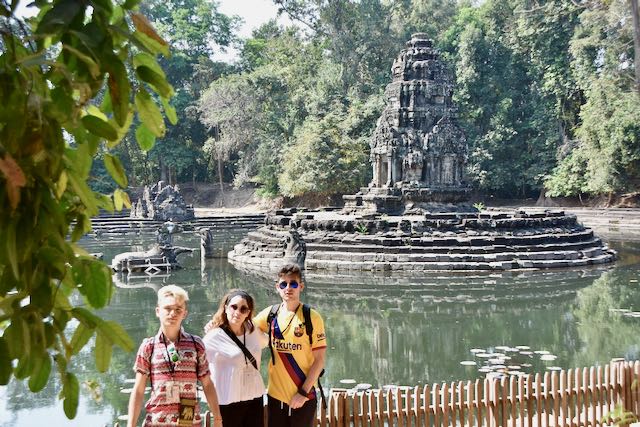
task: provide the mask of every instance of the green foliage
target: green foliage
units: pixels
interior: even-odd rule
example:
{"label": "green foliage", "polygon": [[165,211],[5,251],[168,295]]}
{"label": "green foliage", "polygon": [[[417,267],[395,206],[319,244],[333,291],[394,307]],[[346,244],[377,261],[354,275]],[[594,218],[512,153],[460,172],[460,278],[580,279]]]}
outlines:
{"label": "green foliage", "polygon": [[27,379],[30,391],[39,391],[48,383],[54,365],[61,381],[63,405],[66,417],[75,418],[79,399],[79,382],[72,370],[72,358],[96,336],[96,364],[101,373],[108,369],[113,345],[131,352],[134,344],[119,324],[102,319],[93,312],[108,304],[114,291],[110,268],[77,245],[78,239],[91,229],[91,219],[101,208],[110,211],[130,205],[126,193],[117,188],[112,195],[97,194],[88,187],[94,157],[100,156],[106,173],[123,189],[129,184],[121,161],[113,154],[135,119],[159,138],[167,131],[158,104],[168,113],[171,108],[168,101],[173,92],[156,61],[156,54],[168,54],[168,45],[155,31],[144,16],[132,9],[132,2],[56,0],[33,3],[39,13],[25,22],[14,15],[17,2],[1,4],[2,49],[0,59],[0,201],[4,207],[0,212],[0,313],[0,383],[7,384],[12,378]]}
{"label": "green foliage", "polygon": [[640,108],[640,97],[635,91],[624,92],[609,82],[598,80],[587,94],[587,102],[583,107],[581,113],[582,125],[577,129],[578,144],[568,157],[562,160],[554,174],[548,181],[551,195],[567,195],[579,192],[598,194],[629,191],[634,189],[633,185],[640,181],[640,124],[637,119]]}
{"label": "green foliage", "polygon": [[486,207],[484,203],[480,202],[477,202],[473,204],[473,207],[479,212],[483,211]]}

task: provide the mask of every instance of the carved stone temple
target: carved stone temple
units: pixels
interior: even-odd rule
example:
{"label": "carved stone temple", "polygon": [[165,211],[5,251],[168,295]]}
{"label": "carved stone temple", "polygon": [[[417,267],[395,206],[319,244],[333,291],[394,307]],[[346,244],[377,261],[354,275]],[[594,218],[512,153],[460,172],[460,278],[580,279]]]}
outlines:
{"label": "carved stone temple", "polygon": [[354,195],[344,196],[345,206],[343,210],[282,209],[267,215],[264,226],[250,233],[227,254],[230,262],[239,269],[266,276],[286,262],[297,262],[311,275],[343,278],[353,272],[359,277],[365,272],[387,276],[408,274],[424,277],[425,272],[446,272],[476,271],[501,272],[558,268],[580,269],[613,262],[617,256],[592,230],[583,226],[574,215],[560,211],[490,210],[479,212],[467,203],[470,188],[465,173],[467,161],[467,141],[456,121],[456,109],[452,101],[453,82],[431,41],[422,32],[414,35],[392,65],[392,81],[386,88],[386,104],[371,140],[372,182]]}
{"label": "carved stone temple", "polygon": [[368,186],[355,195],[344,196],[346,211],[364,210],[385,213],[399,213],[407,209],[421,209],[425,211],[463,211],[473,210],[466,203],[470,189],[465,173],[468,158],[466,137],[457,123],[457,110],[452,99],[454,86],[453,79],[432,43],[424,33],[416,33],[392,64],[392,81],[385,89],[385,107],[370,141],[373,178]]}
{"label": "carved stone temple", "polygon": [[189,221],[194,219],[195,215],[193,206],[186,203],[177,184],[173,186],[164,184],[164,181],[160,181],[150,187],[145,185],[142,196],[137,202],[133,204],[130,214],[131,218],[147,218],[159,221],[175,220],[176,221]]}

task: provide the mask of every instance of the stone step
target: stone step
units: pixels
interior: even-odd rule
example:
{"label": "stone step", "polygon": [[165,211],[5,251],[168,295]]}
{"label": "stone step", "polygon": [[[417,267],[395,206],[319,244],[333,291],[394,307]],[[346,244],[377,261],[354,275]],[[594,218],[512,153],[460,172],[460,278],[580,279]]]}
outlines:
{"label": "stone step", "polygon": [[306,245],[307,252],[330,252],[357,253],[377,253],[410,254],[450,253],[461,254],[488,254],[506,252],[520,252],[535,251],[539,250],[549,252],[567,250],[586,250],[593,248],[601,247],[601,240],[598,238],[591,238],[591,239],[579,242],[569,243],[561,243],[541,245],[514,245],[510,246],[504,245],[470,246],[472,247],[456,246],[415,246],[411,245],[395,246],[389,246],[367,245],[348,242],[320,243],[308,242]]}
{"label": "stone step", "polygon": [[351,270],[374,271],[469,271],[488,270],[493,271],[527,269],[536,269],[580,267],[611,262],[614,258],[614,254],[604,254],[596,257],[571,260],[523,260],[487,262],[384,262],[369,261],[355,263],[351,261],[339,260],[316,260],[307,258],[305,264],[306,270],[321,270],[334,271]]}
{"label": "stone step", "polygon": [[306,260],[336,260],[347,261],[358,263],[371,261],[376,262],[391,262],[395,263],[410,262],[420,262],[424,263],[439,262],[459,263],[460,262],[505,262],[521,260],[535,261],[542,260],[573,260],[589,258],[593,258],[601,255],[605,252],[599,248],[586,251],[566,251],[509,252],[486,254],[400,254],[369,252],[361,253],[331,252],[307,251]]}

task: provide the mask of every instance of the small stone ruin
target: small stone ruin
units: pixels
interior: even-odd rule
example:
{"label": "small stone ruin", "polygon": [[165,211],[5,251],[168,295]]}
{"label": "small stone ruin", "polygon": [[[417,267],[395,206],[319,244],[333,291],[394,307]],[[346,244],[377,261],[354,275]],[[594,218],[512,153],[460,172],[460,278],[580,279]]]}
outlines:
{"label": "small stone ruin", "polygon": [[166,221],[170,220],[177,221],[186,221],[193,220],[195,217],[193,206],[186,204],[177,184],[173,186],[169,185],[165,185],[164,181],[160,181],[150,187],[145,185],[142,197],[132,205],[130,216],[133,218],[146,218],[158,221]]}
{"label": "small stone ruin", "polygon": [[354,195],[344,195],[345,206],[342,211],[279,210],[267,216],[263,227],[251,233],[228,254],[229,260],[241,269],[275,270],[285,262],[298,262],[308,271],[331,274],[353,271],[385,271],[417,273],[428,271],[504,271],[587,266],[614,262],[616,254],[572,215],[559,210],[532,214],[522,210],[480,212],[468,203],[470,188],[465,172],[467,161],[467,144],[465,135],[457,124],[457,111],[452,101],[453,81],[432,42],[422,33],[414,34],[392,65],[392,81],[386,88],[386,104],[370,142],[373,178],[370,184]]}
{"label": "small stone ruin", "polygon": [[368,187],[361,189],[357,194],[344,196],[346,210],[352,212],[365,211],[391,214],[456,211],[474,211],[467,201],[471,189],[465,173],[468,157],[466,136],[457,123],[457,109],[452,100],[454,85],[453,79],[432,43],[422,32],[413,35],[406,48],[400,52],[392,67],[392,82],[385,88],[385,106],[370,142],[371,151],[370,158],[373,169],[373,178]]}

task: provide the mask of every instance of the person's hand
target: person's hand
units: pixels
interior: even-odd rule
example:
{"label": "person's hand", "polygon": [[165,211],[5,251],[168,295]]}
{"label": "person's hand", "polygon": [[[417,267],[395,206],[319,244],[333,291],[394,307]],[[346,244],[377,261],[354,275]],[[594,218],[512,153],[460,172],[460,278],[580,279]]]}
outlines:
{"label": "person's hand", "polygon": [[309,399],[305,396],[301,395],[300,393],[296,393],[293,397],[289,403],[289,407],[292,409],[297,409],[302,407]]}
{"label": "person's hand", "polygon": [[212,320],[209,320],[205,326],[204,325],[204,330],[205,334],[209,332],[212,328],[213,330],[213,325]]}
{"label": "person's hand", "polygon": [[221,427],[223,426],[222,417],[221,415],[216,415],[218,416],[213,416],[213,427]]}

